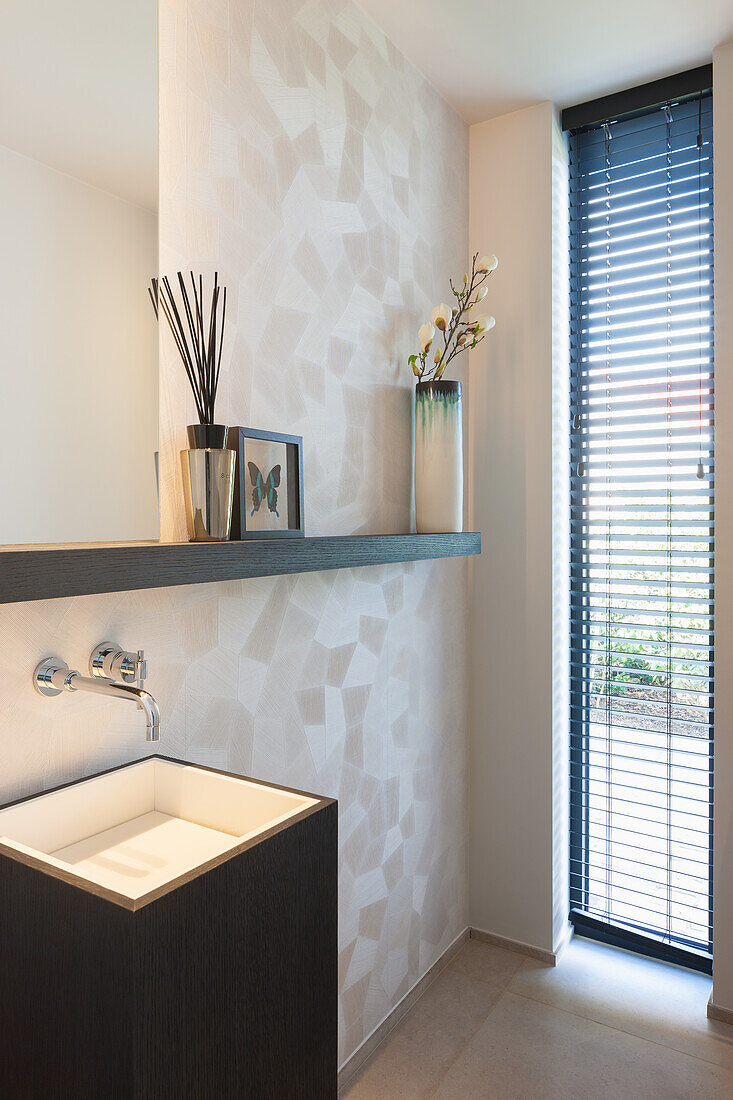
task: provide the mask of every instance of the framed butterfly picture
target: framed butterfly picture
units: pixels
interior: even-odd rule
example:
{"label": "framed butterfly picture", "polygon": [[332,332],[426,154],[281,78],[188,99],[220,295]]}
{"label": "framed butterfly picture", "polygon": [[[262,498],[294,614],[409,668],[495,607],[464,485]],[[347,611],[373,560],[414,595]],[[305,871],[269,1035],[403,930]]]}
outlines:
{"label": "framed butterfly picture", "polygon": [[236,451],[237,455],[232,521],[230,539],[236,540],[304,537],[302,437],[280,434],[239,426],[229,427],[227,447]]}

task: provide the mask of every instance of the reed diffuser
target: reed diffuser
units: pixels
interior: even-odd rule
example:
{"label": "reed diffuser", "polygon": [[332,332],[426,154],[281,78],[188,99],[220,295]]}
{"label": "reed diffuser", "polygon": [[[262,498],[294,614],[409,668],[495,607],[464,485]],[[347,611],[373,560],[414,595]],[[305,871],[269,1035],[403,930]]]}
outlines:
{"label": "reed diffuser", "polygon": [[161,307],[167,321],[185,370],[193,395],[200,423],[187,426],[189,443],[192,448],[201,447],[225,448],[228,427],[215,423],[215,405],[220,375],[226,312],[227,289],[219,284],[218,273],[214,273],[214,280],[208,312],[205,305],[203,275],[196,276],[190,271],[190,294],[182,272],[177,273],[180,306],[169,277],[152,278],[149,293],[157,318]]}
{"label": "reed diffuser", "polygon": [[179,298],[169,278],[152,279],[149,294],[157,317],[162,309],[182,361],[193,395],[199,422],[187,426],[189,449],[180,452],[181,459],[187,524],[190,541],[223,541],[229,539],[235,478],[236,452],[227,448],[228,427],[215,422],[215,407],[221,368],[224,330],[226,317],[226,287],[221,286],[216,272],[209,302],[205,303],[204,279],[190,271],[190,292],[182,272],[177,272]]}

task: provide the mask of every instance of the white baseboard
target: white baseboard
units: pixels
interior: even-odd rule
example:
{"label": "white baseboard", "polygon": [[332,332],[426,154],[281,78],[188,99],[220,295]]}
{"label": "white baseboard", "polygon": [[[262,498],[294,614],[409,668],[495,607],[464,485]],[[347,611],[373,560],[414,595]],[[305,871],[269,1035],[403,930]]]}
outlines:
{"label": "white baseboard", "polygon": [[552,966],[556,966],[563,951],[572,937],[572,926],[568,926],[569,931],[556,951],[551,951],[520,941],[479,929],[471,928],[470,935],[472,939],[521,954],[545,963]]}
{"label": "white baseboard", "polygon": [[733,1010],[716,1005],[710,999],[707,1004],[707,1017],[712,1020],[730,1025],[733,1024]]}
{"label": "white baseboard", "polygon": [[338,1079],[339,1093],[343,1090],[385,1037],[392,1031],[403,1017],[469,939],[470,929],[466,927],[452,942],[429,969],[403,997],[394,1008],[360,1045],[357,1049],[344,1063],[339,1070]]}

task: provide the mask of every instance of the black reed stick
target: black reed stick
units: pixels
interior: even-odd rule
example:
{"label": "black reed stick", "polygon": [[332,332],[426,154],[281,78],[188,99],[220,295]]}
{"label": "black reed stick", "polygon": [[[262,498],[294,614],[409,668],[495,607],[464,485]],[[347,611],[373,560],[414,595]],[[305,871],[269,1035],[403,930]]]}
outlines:
{"label": "black reed stick", "polygon": [[205,413],[200,391],[197,380],[193,357],[189,348],[185,330],[170,282],[165,275],[161,283],[163,292],[160,300],[163,306],[166,317],[177,344],[178,349],[183,361],[196,402],[198,415],[201,422],[205,422]]}
{"label": "black reed stick", "polygon": [[[180,308],[172,284],[167,276],[152,279],[148,291],[157,319],[161,309],[166,319],[184,367],[193,394],[199,421],[203,424],[214,424],[216,398],[220,373],[226,312],[226,287],[221,288],[215,271],[210,305],[206,319],[203,276],[199,274],[198,283],[192,271],[190,271],[191,297],[182,272],[177,273]],[[219,320],[219,304],[222,316]]]}

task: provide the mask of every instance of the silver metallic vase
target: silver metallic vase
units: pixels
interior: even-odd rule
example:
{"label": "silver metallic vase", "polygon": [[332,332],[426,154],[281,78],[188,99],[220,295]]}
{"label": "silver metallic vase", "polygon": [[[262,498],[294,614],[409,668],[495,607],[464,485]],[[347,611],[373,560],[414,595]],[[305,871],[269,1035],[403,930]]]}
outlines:
{"label": "silver metallic vase", "polygon": [[186,514],[189,542],[228,541],[230,533],[235,476],[236,452],[232,450],[207,448],[180,451],[181,457]]}

